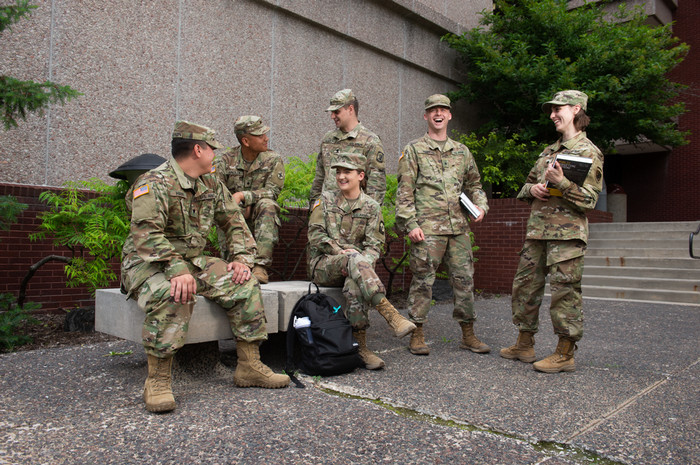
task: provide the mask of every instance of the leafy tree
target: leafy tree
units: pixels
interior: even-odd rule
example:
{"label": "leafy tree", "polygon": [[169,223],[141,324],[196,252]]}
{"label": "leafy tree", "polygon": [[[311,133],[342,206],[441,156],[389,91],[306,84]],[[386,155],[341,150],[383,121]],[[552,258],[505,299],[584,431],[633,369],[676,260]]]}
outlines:
{"label": "leafy tree", "polygon": [[[0,75],[0,118],[6,130],[18,126],[18,119],[26,120],[27,113],[38,111],[39,113],[51,103],[63,103],[82,94],[68,86],[62,86],[50,81],[40,83],[32,81],[22,81],[6,75]],[[16,5],[0,6],[0,34],[6,29],[11,30],[11,25],[15,23],[30,13],[37,5],[29,5],[29,0],[17,0]]]}
{"label": "leafy tree", "polygon": [[[541,145],[551,142],[554,134],[548,116],[539,111],[540,105],[561,89],[579,89],[589,94],[590,137],[603,151],[612,151],[616,139],[634,143],[649,140],[662,145],[677,146],[686,143],[687,133],[678,130],[674,118],[685,112],[685,106],[679,99],[683,86],[668,79],[667,73],[683,60],[690,48],[671,35],[671,25],[654,27],[646,24],[647,17],[640,7],[629,9],[623,4],[611,12],[605,10],[608,0],[571,9],[566,0],[494,0],[494,11],[481,13],[480,26],[460,35],[448,34],[442,38],[458,52],[467,67],[465,82],[450,97],[456,99],[463,98],[479,106],[484,123],[476,132],[477,137],[489,137],[489,133],[496,133],[495,145],[531,141]],[[528,152],[526,165],[531,165],[536,155]],[[516,141],[508,142],[515,135],[519,136]]]}

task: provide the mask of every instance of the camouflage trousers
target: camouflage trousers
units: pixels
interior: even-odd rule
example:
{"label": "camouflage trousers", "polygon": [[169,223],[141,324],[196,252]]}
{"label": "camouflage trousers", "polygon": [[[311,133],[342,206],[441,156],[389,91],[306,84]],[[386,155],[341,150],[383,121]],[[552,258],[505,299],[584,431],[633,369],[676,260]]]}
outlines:
{"label": "camouflage trousers", "polygon": [[[379,293],[385,294],[385,288],[374,269],[374,263],[368,260],[360,253],[327,255],[321,257],[310,266],[309,274],[312,281],[321,286],[343,286],[343,292],[348,306],[344,310],[346,317],[354,329],[361,330],[369,327],[369,308],[373,296]],[[348,276],[343,276],[343,269],[347,272]]]}
{"label": "camouflage trousers", "polygon": [[476,318],[474,308],[473,285],[473,275],[474,271],[472,247],[469,235],[465,233],[457,235],[426,235],[424,241],[411,244],[410,268],[413,275],[409,292],[409,319],[416,323],[426,323],[432,300],[432,289],[436,276],[437,269],[444,260],[454,296],[454,304],[453,317],[458,322],[473,322]]}
{"label": "camouflage trousers", "polygon": [[[271,266],[274,248],[279,239],[278,231],[281,223],[279,217],[280,207],[276,201],[269,199],[261,199],[252,206],[250,217],[245,222],[255,238],[257,249],[257,253],[255,259],[255,264],[267,267]],[[219,232],[218,236],[221,255],[224,259],[229,260],[228,249],[223,233]]]}
{"label": "camouflage trousers", "polygon": [[[267,339],[266,322],[259,284],[254,277],[242,284],[236,284],[231,281],[231,273],[226,270],[227,262],[214,257],[201,257],[206,262],[202,270],[189,263],[190,271],[196,280],[197,294],[212,300],[225,309],[235,338],[250,341],[263,340]],[[187,303],[174,303],[170,296],[170,282],[163,273],[156,273],[144,282],[136,293],[139,307],[146,313],[143,328],[143,345],[147,353],[159,357],[172,356],[184,345],[189,323],[194,306],[194,301]]]}
{"label": "camouflage trousers", "polygon": [[583,306],[581,284],[586,244],[580,240],[549,241],[543,240],[526,240],[520,253],[519,265],[513,282],[512,299],[512,308],[513,322],[521,331],[538,332],[539,312],[544,293],[546,276],[549,275],[551,293],[550,316],[555,334],[577,341],[581,339],[583,332]]}

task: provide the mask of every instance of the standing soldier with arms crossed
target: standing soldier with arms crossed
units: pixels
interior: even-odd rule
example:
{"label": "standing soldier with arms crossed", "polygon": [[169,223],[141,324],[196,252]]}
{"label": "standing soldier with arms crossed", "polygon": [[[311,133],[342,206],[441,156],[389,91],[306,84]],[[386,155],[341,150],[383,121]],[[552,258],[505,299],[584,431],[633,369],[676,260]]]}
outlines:
{"label": "standing soldier with arms crossed", "polygon": [[[146,314],[143,326],[143,345],[147,354],[148,372],[144,390],[146,409],[153,412],[170,411],[177,408],[171,388],[171,372],[173,357],[184,344],[197,293],[213,300],[226,310],[236,342],[238,362],[234,375],[235,384],[241,387],[256,386],[268,388],[280,388],[288,385],[290,377],[274,373],[260,361],[258,344],[267,338],[264,312],[259,283],[251,275],[255,250],[255,242],[246,225],[240,210],[227,189],[211,172],[215,149],[222,148],[211,128],[178,120],[172,134],[172,159],[139,177],[125,198],[132,213],[130,232],[123,247],[121,270],[122,286]],[[224,232],[232,261],[228,262],[204,254],[208,232],[214,223]]]}
{"label": "standing soldier with arms crossed", "polygon": [[396,223],[408,236],[411,241],[410,268],[413,276],[409,292],[409,318],[418,328],[412,333],[409,349],[414,355],[429,355],[429,349],[425,342],[422,327],[427,320],[432,298],[432,288],[438,268],[444,258],[454,295],[454,307],[453,318],[460,323],[462,331],[461,348],[478,353],[487,353],[491,349],[475,336],[473,326],[475,319],[473,289],[473,257],[467,215],[460,207],[460,196],[463,191],[480,210],[480,215],[472,221],[480,222],[488,211],[487,199],[481,185],[479,172],[473,157],[467,147],[447,137],[447,126],[452,117],[450,99],[443,95],[435,94],[426,99],[424,118],[427,122],[429,132],[421,138],[413,141],[405,147],[399,160],[399,177],[396,207]]}
{"label": "standing soldier with arms crossed", "polygon": [[[281,157],[276,152],[268,150],[268,133],[270,128],[263,124],[261,117],[248,115],[237,118],[234,127],[235,133],[240,145],[216,158],[214,165],[216,176],[222,180],[232,194],[234,199],[244,210],[244,216],[248,226],[254,236],[257,247],[253,274],[262,285],[268,283],[269,279],[267,269],[271,266],[274,247],[278,241],[278,234],[280,223],[279,216],[280,208],[277,201],[284,184],[284,165]],[[224,236],[218,235],[224,260],[230,260]]]}
{"label": "standing soldier with arms crossed", "polygon": [[315,177],[311,189],[309,207],[310,211],[322,192],[328,191],[336,193],[339,189],[335,179],[335,171],[331,165],[334,157],[341,152],[352,152],[364,155],[366,162],[363,168],[366,180],[365,193],[382,206],[386,190],[386,177],[383,147],[379,137],[365,128],[359,121],[359,104],[351,89],[345,89],[336,93],[330,100],[330,105],[327,109],[337,128],[328,132],[324,137],[318,154]]}
{"label": "standing soldier with arms crossed", "polygon": [[[526,239],[520,254],[520,260],[513,284],[512,299],[513,323],[520,329],[516,344],[500,351],[502,357],[530,363],[535,361],[534,335],[538,330],[539,311],[545,289],[545,278],[549,274],[551,293],[550,314],[555,334],[560,338],[554,353],[532,365],[536,370],[549,373],[575,370],[574,352],[583,332],[581,281],[588,234],[586,211],[594,208],[602,189],[603,171],[603,154],[586,136],[585,130],[590,120],[586,113],[588,96],[574,89],[555,93],[552,100],[542,104],[542,110],[549,115],[561,137],[557,142],[545,148],[530,172],[517,198],[528,202],[532,206],[527,226]],[[552,163],[555,156],[564,153],[589,158],[594,160],[581,187],[565,177],[559,162]],[[561,196],[550,195],[546,182],[560,192]]]}

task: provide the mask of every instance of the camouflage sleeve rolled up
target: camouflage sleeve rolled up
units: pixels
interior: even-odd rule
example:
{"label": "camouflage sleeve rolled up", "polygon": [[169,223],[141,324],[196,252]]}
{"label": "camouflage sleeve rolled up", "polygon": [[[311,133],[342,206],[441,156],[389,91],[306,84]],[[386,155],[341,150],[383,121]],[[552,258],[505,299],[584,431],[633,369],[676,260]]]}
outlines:
{"label": "camouflage sleeve rolled up", "polygon": [[416,217],[415,195],[416,185],[416,181],[418,174],[418,164],[416,158],[416,153],[412,144],[408,144],[404,149],[399,159],[398,178],[398,184],[396,198],[396,223],[398,228],[405,233],[408,233],[419,226]]}
{"label": "camouflage sleeve rolled up", "polygon": [[365,147],[364,153],[367,159],[366,172],[366,184],[365,193],[371,197],[382,206],[386,191],[386,180],[385,157],[382,143],[378,136],[370,138]]}
{"label": "camouflage sleeve rolled up", "polygon": [[233,199],[232,195],[222,182],[217,179],[216,199],[214,217],[217,226],[225,235],[231,260],[242,263],[252,268],[254,264],[254,259],[257,251],[254,237],[247,226],[244,217],[240,208]]}

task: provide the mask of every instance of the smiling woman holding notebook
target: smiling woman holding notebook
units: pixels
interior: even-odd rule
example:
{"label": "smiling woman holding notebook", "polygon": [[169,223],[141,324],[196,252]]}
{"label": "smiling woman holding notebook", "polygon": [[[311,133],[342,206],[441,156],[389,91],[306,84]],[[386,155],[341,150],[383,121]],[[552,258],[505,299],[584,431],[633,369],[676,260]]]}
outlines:
{"label": "smiling woman holding notebook", "polygon": [[559,340],[555,353],[533,364],[536,370],[549,373],[575,370],[574,351],[583,333],[583,321],[581,283],[588,233],[586,211],[594,208],[602,189],[603,175],[603,154],[586,136],[585,130],[590,120],[586,113],[588,97],[585,93],[575,90],[557,92],[552,99],[542,105],[542,110],[548,114],[561,138],[542,152],[517,197],[531,204],[531,211],[527,226],[526,239],[520,254],[520,262],[513,282],[512,301],[513,323],[518,327],[519,333],[516,344],[500,351],[502,357],[530,363],[535,361],[534,335],[538,330],[538,318],[545,287],[545,277],[549,275],[551,294],[550,313],[554,331]]}

